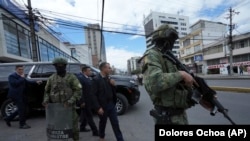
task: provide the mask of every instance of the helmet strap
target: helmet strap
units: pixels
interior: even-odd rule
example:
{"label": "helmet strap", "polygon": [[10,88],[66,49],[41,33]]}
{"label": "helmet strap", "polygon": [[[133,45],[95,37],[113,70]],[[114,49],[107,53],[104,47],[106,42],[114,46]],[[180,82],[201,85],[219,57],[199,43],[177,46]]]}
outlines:
{"label": "helmet strap", "polygon": [[165,40],[164,42],[159,42],[161,43],[156,44],[156,48],[161,52],[164,54],[165,52],[172,49],[172,48],[171,44],[169,40]]}

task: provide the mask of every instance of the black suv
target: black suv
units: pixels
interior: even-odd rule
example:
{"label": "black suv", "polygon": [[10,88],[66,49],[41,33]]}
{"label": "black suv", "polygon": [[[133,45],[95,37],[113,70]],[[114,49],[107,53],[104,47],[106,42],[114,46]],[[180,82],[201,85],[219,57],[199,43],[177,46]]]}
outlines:
{"label": "black suv", "polygon": [[[11,100],[7,98],[8,90],[8,77],[11,73],[15,71],[15,66],[19,64],[24,65],[24,72],[27,79],[35,81],[37,80],[41,80],[44,82],[40,85],[28,85],[28,91],[26,95],[28,99],[28,104],[27,113],[30,113],[31,110],[44,110],[42,103],[44,92],[44,88],[46,84],[48,77],[54,73],[55,69],[51,62],[47,62],[49,63],[43,62],[21,62],[19,63],[4,63],[0,64],[0,101],[1,113],[3,117],[9,115],[10,113],[15,111],[17,107],[15,105]],[[139,100],[140,96],[140,92],[138,89],[138,83],[132,77],[128,77],[116,75],[113,75],[110,77],[116,81],[117,89],[117,102],[116,106],[118,115],[121,115],[125,113],[129,105],[135,105]],[[80,72],[81,66],[86,64],[74,63],[70,62],[67,66],[67,71],[76,74]],[[93,74],[99,73],[99,70],[93,67],[91,67]]]}

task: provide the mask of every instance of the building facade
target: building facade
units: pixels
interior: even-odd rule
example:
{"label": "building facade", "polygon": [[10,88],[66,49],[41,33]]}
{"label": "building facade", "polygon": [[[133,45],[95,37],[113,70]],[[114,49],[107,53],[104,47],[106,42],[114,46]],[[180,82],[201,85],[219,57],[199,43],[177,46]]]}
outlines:
{"label": "building facade", "polygon": [[80,62],[76,59],[70,55],[70,49],[64,47],[66,46],[61,46],[61,42],[44,28],[37,23],[35,23],[36,44],[35,48],[32,48],[31,43],[31,37],[29,23],[27,20],[28,16],[24,10],[19,9],[18,5],[16,5],[9,0],[0,1],[0,14],[1,18],[0,23],[0,63],[13,62],[22,62],[33,61],[33,56],[36,52],[38,62],[39,61],[52,61],[55,57],[59,56],[63,57],[67,59],[71,62]]}
{"label": "building facade", "polygon": [[92,51],[92,63],[94,67],[98,67],[100,62],[102,62],[106,61],[106,51],[105,46],[104,37],[101,32],[100,25],[98,24],[88,24],[86,28],[85,26],[85,39],[86,43]]}
{"label": "building facade", "polygon": [[127,60],[127,70],[128,74],[132,74],[130,73],[136,70],[140,70],[140,63],[139,65],[138,60],[141,58],[139,57],[131,57],[131,58]]}
{"label": "building facade", "polygon": [[[176,14],[172,14],[157,12],[151,12],[148,16],[144,17],[143,23],[146,36],[146,42],[147,48],[153,47],[152,41],[152,37],[151,35],[153,31],[163,24],[168,24],[177,30],[180,38],[188,34],[189,32],[189,17]],[[179,49],[180,47],[179,40],[177,40],[174,45],[173,49],[173,53],[179,58]]]}
{"label": "building facade", "polygon": [[215,22],[203,20],[200,20],[190,26],[190,33],[184,37],[180,38],[180,60],[186,65],[193,71],[196,73],[207,73],[207,68],[206,70],[207,65],[203,55],[204,51],[204,46],[205,46],[219,39],[224,37],[227,31],[226,24]]}
{"label": "building facade", "polygon": [[[207,73],[210,74],[228,74],[228,68],[227,68],[230,64],[230,58],[228,44],[227,45],[228,41],[227,37],[212,43],[205,46],[204,47],[204,62],[205,60],[207,65],[206,67]],[[233,41],[232,45],[233,49],[233,63],[232,61],[233,67],[233,72],[237,74],[238,73],[239,75],[239,66],[242,65],[244,69],[243,74],[250,74],[250,32],[247,33],[233,36]]]}
{"label": "building facade", "polygon": [[91,48],[86,44],[70,44],[66,43],[65,46],[66,44],[67,48],[69,48],[71,52],[71,56],[75,58],[81,62],[81,63],[86,64],[92,66],[93,66],[92,61],[92,55]]}

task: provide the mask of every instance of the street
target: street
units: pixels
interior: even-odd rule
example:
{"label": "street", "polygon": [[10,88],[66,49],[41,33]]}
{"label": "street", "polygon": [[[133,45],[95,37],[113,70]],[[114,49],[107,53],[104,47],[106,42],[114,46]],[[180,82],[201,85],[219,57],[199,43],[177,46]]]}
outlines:
{"label": "street", "polygon": [[[154,141],[154,123],[152,119],[149,115],[149,110],[153,107],[148,95],[145,90],[143,86],[140,86],[141,96],[139,103],[135,105],[130,107],[125,115],[119,116],[120,126],[124,137],[126,141]],[[47,139],[45,129],[45,119],[44,114],[39,113],[34,116],[29,118],[27,122],[32,128],[30,129],[22,130],[18,128],[18,122],[12,122],[12,127],[7,127],[1,118],[0,123],[0,141],[44,141]],[[249,103],[250,99],[250,93],[239,93],[221,92],[217,92],[218,99],[224,107],[228,109],[228,114],[231,118],[236,124],[250,124],[250,111],[249,113],[250,105]],[[187,112],[190,124],[198,124],[202,125],[211,124],[217,125],[224,124],[230,125],[231,124],[221,113],[217,113],[215,116],[211,116],[210,113],[199,105],[187,110]],[[91,132],[80,132],[80,140],[97,141],[99,137],[93,137]],[[110,122],[108,122],[106,132],[106,141],[115,141],[115,137],[111,128]],[[98,119],[96,115],[94,118],[98,126]],[[214,84],[217,82],[210,81]],[[236,84],[240,82],[235,82]]]}

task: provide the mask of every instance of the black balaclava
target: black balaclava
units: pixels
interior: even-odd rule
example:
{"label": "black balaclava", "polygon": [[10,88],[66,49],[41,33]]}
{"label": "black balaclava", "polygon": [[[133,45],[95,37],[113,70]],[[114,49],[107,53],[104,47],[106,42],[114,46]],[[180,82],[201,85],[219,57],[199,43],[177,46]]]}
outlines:
{"label": "black balaclava", "polygon": [[56,64],[55,66],[57,74],[62,77],[64,77],[66,74],[66,65],[64,64]]}

